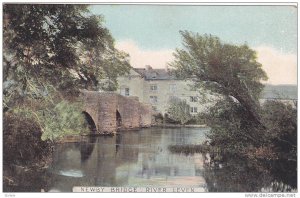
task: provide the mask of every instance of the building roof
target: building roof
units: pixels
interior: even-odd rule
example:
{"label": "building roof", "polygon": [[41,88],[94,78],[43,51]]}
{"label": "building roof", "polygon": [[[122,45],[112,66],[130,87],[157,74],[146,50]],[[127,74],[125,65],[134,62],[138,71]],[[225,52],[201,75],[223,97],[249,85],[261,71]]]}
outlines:
{"label": "building roof", "polygon": [[145,80],[169,80],[176,79],[175,75],[172,75],[168,70],[164,69],[153,69],[152,67],[148,66],[146,67],[148,68],[133,68],[134,70],[135,71],[141,75],[141,76],[145,78]]}

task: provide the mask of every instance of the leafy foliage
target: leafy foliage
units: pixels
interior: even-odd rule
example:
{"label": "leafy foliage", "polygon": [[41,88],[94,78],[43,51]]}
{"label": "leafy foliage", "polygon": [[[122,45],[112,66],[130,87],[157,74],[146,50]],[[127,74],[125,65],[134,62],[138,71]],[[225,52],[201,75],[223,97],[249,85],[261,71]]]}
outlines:
{"label": "leafy foliage", "polygon": [[203,36],[186,31],[182,31],[184,49],[177,49],[175,53],[174,52],[175,60],[169,65],[175,69],[178,76],[191,79],[195,81],[195,86],[204,88],[221,95],[225,97],[226,100],[238,101],[242,107],[246,109],[247,114],[250,119],[260,124],[260,118],[258,112],[259,105],[258,102],[258,98],[263,88],[263,86],[260,81],[267,79],[266,75],[262,68],[261,64],[256,61],[256,53],[246,45],[238,46],[222,43],[219,38],[209,35],[205,35]]}
{"label": "leafy foliage", "polygon": [[3,130],[3,139],[6,141],[3,141],[3,164],[5,167],[13,164],[20,165],[32,165],[42,160],[51,153],[51,149],[52,145],[49,141],[41,141],[42,133],[38,124],[31,119],[25,116],[20,116],[17,114],[10,112],[5,114],[3,118],[3,126],[5,130]]}
{"label": "leafy foliage", "polygon": [[[184,49],[177,49],[175,55],[175,61],[169,64],[175,69],[175,73],[183,79],[189,79],[195,82],[194,87],[201,91],[208,90],[216,95],[216,103],[205,113],[199,117],[205,117],[206,123],[212,128],[208,134],[210,150],[217,152],[210,152],[211,159],[207,168],[205,177],[209,186],[209,191],[226,191],[230,190],[239,191],[257,191],[257,187],[261,188],[261,184],[255,181],[264,181],[264,187],[280,191],[290,191],[297,186],[297,109],[297,105],[286,104],[280,101],[267,101],[261,106],[258,99],[263,88],[261,81],[267,78],[265,73],[256,59],[256,53],[246,45],[238,46],[222,43],[219,38],[208,35],[203,36],[186,31],[182,32]],[[245,178],[244,170],[256,177],[246,176],[254,179],[252,184],[240,182]],[[243,174],[233,174],[230,178],[231,183],[225,184],[229,175],[239,169]],[[205,145],[198,147],[185,148],[196,152],[206,152],[200,149]],[[272,172],[272,177],[265,179],[263,175],[268,172]]]}
{"label": "leafy foliage", "polygon": [[56,140],[65,135],[76,134],[85,130],[82,126],[83,120],[80,110],[80,105],[75,101],[80,89],[100,90],[114,90],[117,85],[116,78],[128,72],[130,68],[127,54],[114,48],[114,41],[107,28],[103,27],[103,17],[90,14],[87,5],[61,4],[4,4],[3,10],[4,16],[3,48],[4,112],[14,112],[18,115],[33,119],[38,123],[43,133],[42,139]]}
{"label": "leafy foliage", "polygon": [[277,154],[282,158],[294,161],[298,160],[297,159],[297,109],[290,104],[285,104],[279,101],[274,100],[272,101],[267,101],[263,104],[262,111],[262,116],[263,120],[267,127],[267,131],[262,138],[269,140],[269,145],[271,145]]}
{"label": "leafy foliage", "polygon": [[84,128],[85,124],[84,126],[85,121],[83,116],[80,110],[80,106],[77,104],[69,104],[65,101],[61,101],[63,102],[58,103],[50,113],[49,111],[47,117],[46,115],[42,117],[42,120],[40,120],[40,124],[44,126],[42,126],[43,131],[42,140],[44,140],[48,139],[53,141],[68,135],[71,135],[83,133],[88,129]]}
{"label": "leafy foliage", "polygon": [[216,102],[204,116],[207,124],[211,127],[208,137],[210,138],[210,144],[226,152],[244,155],[249,157],[253,156],[268,159],[283,158],[284,154],[290,159],[294,160],[296,155],[296,133],[297,129],[296,118],[296,109],[279,101],[270,101],[266,103],[261,107],[258,100],[263,87],[261,81],[267,78],[260,63],[256,61],[256,53],[246,45],[238,46],[223,43],[216,37],[209,35],[203,36],[186,31],[182,32],[184,49],[177,49],[175,55],[175,61],[169,64],[174,68],[177,75],[185,79],[190,79],[195,82],[194,87],[200,89],[206,89],[218,95]]}
{"label": "leafy foliage", "polygon": [[254,125],[251,120],[248,120],[244,109],[237,103],[230,101],[220,101],[215,104],[215,106],[211,107],[209,113],[205,114],[206,119],[206,123],[211,127],[211,129],[207,136],[210,140],[210,145],[217,147],[223,151],[221,152],[228,152],[233,153],[246,154],[248,150],[253,147],[260,146],[262,142],[260,130],[255,127],[250,127]]}
{"label": "leafy foliage", "polygon": [[168,113],[168,118],[172,119],[172,120],[180,122],[180,124],[184,125],[185,124],[189,121],[190,121],[192,117],[190,113],[190,107],[185,100],[175,99],[170,101],[170,105],[167,111]]}
{"label": "leafy foliage", "polygon": [[56,4],[4,4],[3,61],[3,78],[6,85],[4,88],[4,96],[10,99],[6,103],[7,107],[11,107],[19,99],[28,93],[33,86],[41,90],[45,83],[52,85],[59,91],[67,92],[81,88],[92,89],[97,89],[101,88],[99,82],[101,79],[110,78],[112,83],[116,83],[115,78],[119,75],[123,74],[129,70],[130,66],[127,59],[128,55],[115,49],[113,39],[108,30],[102,24],[102,17],[90,14],[86,5]]}
{"label": "leafy foliage", "polygon": [[17,107],[12,111],[16,116],[25,117],[31,120],[37,124],[42,132],[41,140],[49,140],[53,141],[58,140],[63,137],[69,135],[77,135],[82,133],[86,133],[88,130],[85,120],[84,116],[81,111],[81,103],[77,102],[72,102],[72,103],[62,99],[58,94],[58,92],[50,92],[43,98],[38,99],[39,103],[36,103],[36,100],[29,99],[25,101]]}

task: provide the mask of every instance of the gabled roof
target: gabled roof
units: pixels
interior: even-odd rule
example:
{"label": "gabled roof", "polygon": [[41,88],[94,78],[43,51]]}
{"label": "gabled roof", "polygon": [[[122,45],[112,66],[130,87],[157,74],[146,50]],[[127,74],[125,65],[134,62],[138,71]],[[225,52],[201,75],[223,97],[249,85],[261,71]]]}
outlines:
{"label": "gabled roof", "polygon": [[134,71],[138,73],[143,77],[145,76],[146,69],[144,68],[133,68]]}

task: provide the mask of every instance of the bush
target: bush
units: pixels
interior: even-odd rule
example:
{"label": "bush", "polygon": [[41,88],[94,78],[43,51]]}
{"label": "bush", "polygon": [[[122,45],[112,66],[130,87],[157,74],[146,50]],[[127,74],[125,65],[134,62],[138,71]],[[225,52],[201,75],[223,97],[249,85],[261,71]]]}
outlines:
{"label": "bush", "polygon": [[28,118],[30,120],[32,120],[37,123],[40,128],[42,132],[41,140],[48,140],[55,141],[69,135],[77,135],[81,133],[87,133],[89,129],[85,121],[85,117],[82,113],[82,104],[78,102],[70,102],[62,98],[61,96],[54,92],[43,98],[39,99],[29,99],[20,104],[16,107],[10,111],[17,115]]}
{"label": "bush", "polygon": [[180,124],[180,122],[172,119],[173,118],[170,118],[169,114],[165,113],[164,116],[164,122],[168,124]]}
{"label": "bush", "polygon": [[81,109],[80,105],[75,103],[73,104],[68,104],[67,101],[61,101],[61,102],[56,105],[55,105],[54,109],[49,112],[46,113],[48,114],[44,114],[40,120],[40,123],[42,127],[43,131],[42,140],[46,140],[48,139],[52,141],[57,140],[64,137],[64,136],[71,135],[77,135],[81,133],[85,133],[88,129],[87,130],[87,125],[85,123],[85,119],[81,111]]}
{"label": "bush", "polygon": [[293,160],[296,161],[297,157],[297,109],[290,104],[286,104],[276,100],[271,101],[267,101],[263,104],[262,109],[262,118],[267,128],[265,135],[262,137],[270,143],[275,151],[279,155],[281,155],[280,158],[285,158],[289,160]]}
{"label": "bush", "polygon": [[38,123],[31,119],[11,113],[5,113],[3,119],[3,162],[4,166],[13,164],[20,165],[31,165],[34,163],[38,163],[45,158],[49,156],[51,152],[52,144],[48,141],[42,141],[41,139],[42,133]]}
{"label": "bush", "polygon": [[169,116],[167,117],[174,121],[178,122],[183,125],[189,122],[192,118],[191,114],[190,113],[190,107],[187,103],[186,101],[178,99],[174,100],[172,100],[170,101],[170,105],[167,111]]}
{"label": "bush", "polygon": [[156,114],[153,116],[153,119],[154,123],[158,124],[162,124],[164,122],[164,118],[162,114],[160,113]]}
{"label": "bush", "polygon": [[253,127],[253,123],[248,119],[244,116],[247,115],[244,108],[238,103],[231,101],[224,100],[217,102],[215,106],[211,107],[209,112],[206,116],[206,120],[208,125],[211,129],[207,136],[211,140],[211,145],[217,147],[225,152],[244,153],[252,147],[254,147],[260,144],[259,132],[256,127]]}

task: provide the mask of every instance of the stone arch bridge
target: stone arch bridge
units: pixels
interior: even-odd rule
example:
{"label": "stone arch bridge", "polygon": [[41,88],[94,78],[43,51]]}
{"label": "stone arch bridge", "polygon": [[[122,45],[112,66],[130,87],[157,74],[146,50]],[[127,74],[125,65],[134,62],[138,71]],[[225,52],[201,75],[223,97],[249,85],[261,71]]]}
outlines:
{"label": "stone arch bridge", "polygon": [[143,127],[150,127],[152,119],[152,106],[144,104],[139,102],[138,97],[127,97],[111,92],[84,91],[81,91],[81,96],[80,98],[83,102],[83,111],[89,123],[89,125],[93,127],[93,133],[100,134],[113,134],[117,132],[115,131],[122,130],[135,129]]}

